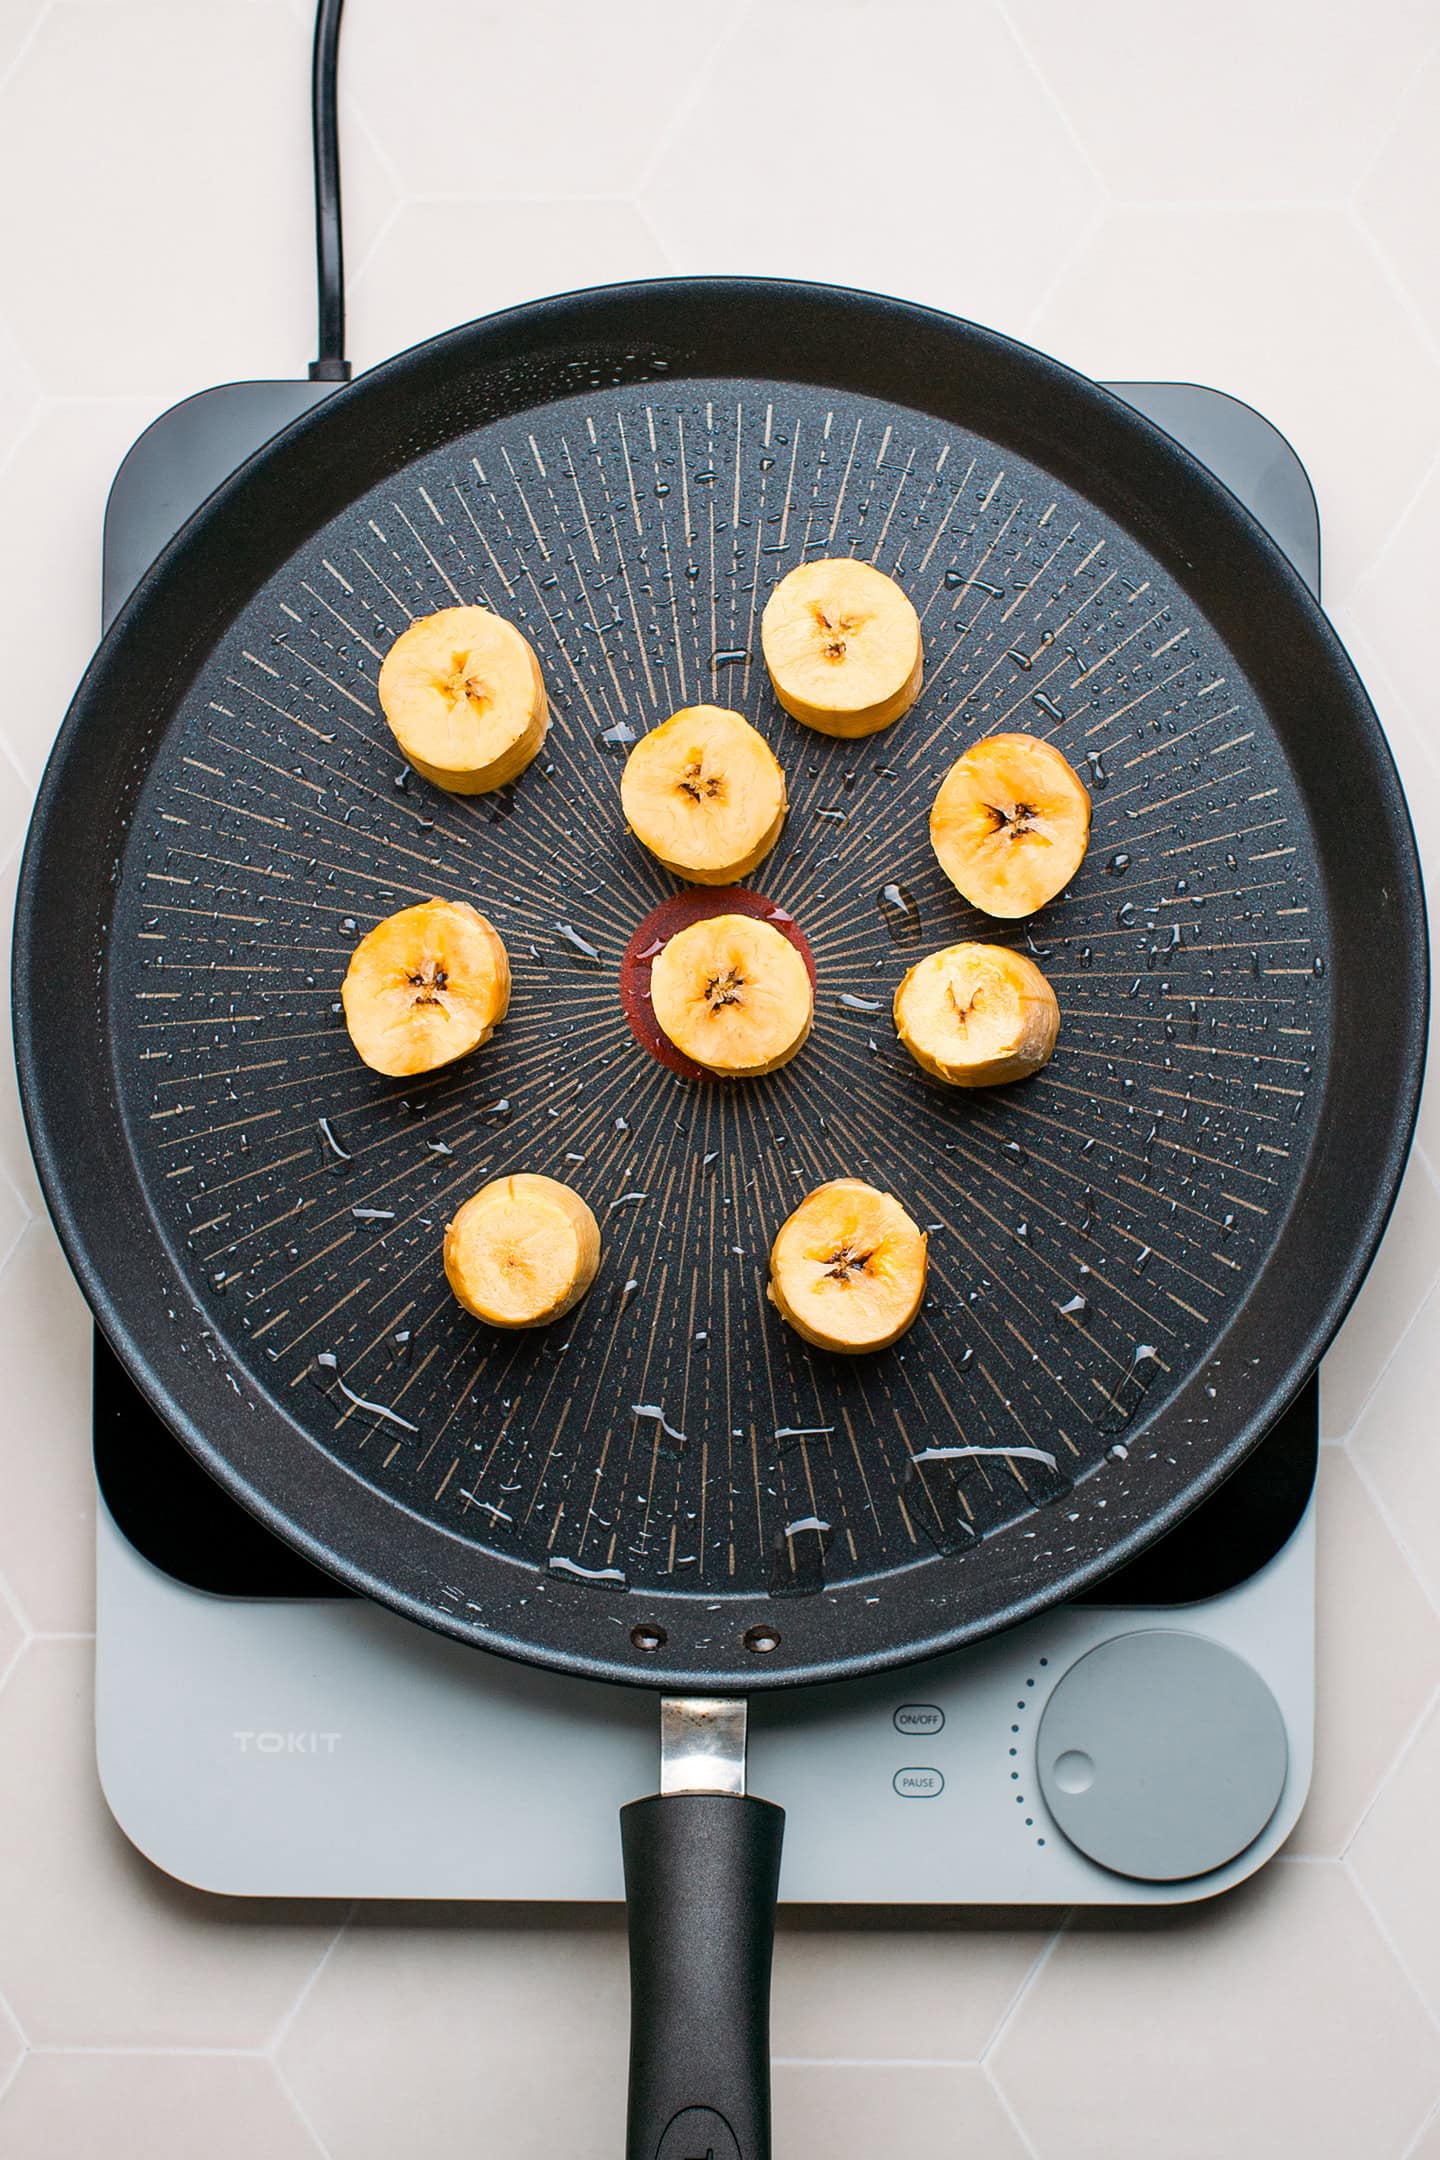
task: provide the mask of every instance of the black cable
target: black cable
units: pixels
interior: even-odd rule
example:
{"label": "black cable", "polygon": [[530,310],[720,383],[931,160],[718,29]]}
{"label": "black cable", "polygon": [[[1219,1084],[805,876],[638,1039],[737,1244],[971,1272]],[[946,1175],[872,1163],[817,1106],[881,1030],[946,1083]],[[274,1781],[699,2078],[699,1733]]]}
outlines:
{"label": "black cable", "polygon": [[312,61],[312,111],[318,293],[318,357],[308,366],[311,381],[348,381],[352,366],[345,357],[345,310],[337,99],[338,46],[343,0],[318,0]]}

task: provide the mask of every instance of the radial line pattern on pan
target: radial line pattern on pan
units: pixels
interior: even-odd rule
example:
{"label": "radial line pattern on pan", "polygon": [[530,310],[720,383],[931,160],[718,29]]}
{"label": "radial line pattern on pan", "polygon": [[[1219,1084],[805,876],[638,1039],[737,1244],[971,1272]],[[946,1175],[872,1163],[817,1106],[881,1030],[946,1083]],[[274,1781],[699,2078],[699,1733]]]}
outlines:
{"label": "radial line pattern on pan", "polygon": [[[743,388],[681,386],[600,394],[483,431],[421,461],[316,538],[257,599],[203,672],[139,807],[130,915],[147,1056],[121,1082],[138,1151],[163,1167],[170,1233],[216,1342],[247,1333],[273,1366],[273,1387],[317,1439],[414,1507],[501,1550],[622,1569],[631,1582],[763,1591],[786,1524],[812,1518],[832,1528],[831,1576],[864,1575],[1058,1499],[1070,1479],[1102,1464],[1147,1381],[1154,1402],[1214,1339],[1290,1198],[1309,1139],[1325,920],[1303,817],[1258,700],[1138,544],[1032,466],[918,414],[909,429],[857,397],[747,403]],[[692,1088],[644,1057],[627,1031],[615,983],[625,939],[673,883],[623,832],[617,788],[625,741],[687,701],[735,702],[775,747],[791,784],[787,831],[756,880],[803,923],[821,972],[814,1036],[794,1065],[760,1083]],[[398,767],[374,694],[379,658],[409,619],[460,598],[509,614],[537,645],[554,717],[541,760],[498,797],[450,798]],[[354,1059],[336,1003],[349,950],[380,915],[433,892],[475,900],[506,936],[516,978],[510,1017],[477,1058],[418,1083],[383,1083]],[[788,567],[826,551],[858,553],[901,578],[926,623],[927,684],[898,728],[862,742],[830,742],[781,715],[757,657],[759,608]],[[1072,891],[1026,925],[978,918],[950,889],[928,849],[927,812],[941,774],[967,741],[1014,727],[1052,738],[1094,783],[1095,834]],[[932,1231],[932,1296],[909,1338],[877,1359],[843,1362],[806,1349],[764,1301],[768,1241],[804,1189],[843,1172],[892,1188]],[[892,1037],[887,1004],[910,956],[887,935],[875,898],[894,879],[915,897],[922,951],[965,935],[1031,946],[1058,987],[1064,1018],[1055,1064],[1023,1088],[972,1099],[930,1086]],[[444,1219],[469,1189],[510,1167],[565,1176],[598,1210],[607,1252],[592,1296],[551,1332],[495,1338],[454,1307],[438,1263]],[[1038,1448],[1067,1472],[1003,1454],[911,1468],[924,1447]],[[355,1396],[419,1428],[413,1439],[356,1405]],[[600,952],[598,965],[565,944],[564,924]],[[881,1000],[877,1012],[841,1010],[839,994]]]}

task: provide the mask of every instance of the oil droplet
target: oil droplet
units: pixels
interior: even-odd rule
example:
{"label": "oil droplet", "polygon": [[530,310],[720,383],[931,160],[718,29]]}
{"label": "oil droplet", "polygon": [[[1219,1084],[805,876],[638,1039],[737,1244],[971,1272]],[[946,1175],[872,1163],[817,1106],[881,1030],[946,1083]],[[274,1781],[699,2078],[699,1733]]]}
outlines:
{"label": "oil droplet", "polygon": [[1104,866],[1107,873],[1116,876],[1123,876],[1131,865],[1132,857],[1128,852],[1118,851],[1107,860]]}
{"label": "oil droplet", "polygon": [[1100,752],[1087,750],[1084,754],[1084,760],[1089,768],[1091,785],[1098,791],[1104,788],[1108,783],[1108,777]]}
{"label": "oil droplet", "polygon": [[1056,1309],[1062,1316],[1071,1320],[1078,1326],[1084,1327],[1088,1321],[1090,1310],[1089,1302],[1081,1293],[1075,1293],[1067,1300],[1057,1303]]}

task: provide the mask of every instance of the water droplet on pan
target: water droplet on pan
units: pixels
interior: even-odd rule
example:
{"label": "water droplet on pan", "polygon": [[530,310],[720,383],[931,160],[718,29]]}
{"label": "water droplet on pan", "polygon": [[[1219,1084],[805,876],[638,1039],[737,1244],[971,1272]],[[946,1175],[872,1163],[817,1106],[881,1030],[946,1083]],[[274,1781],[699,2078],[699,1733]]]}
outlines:
{"label": "water droplet on pan", "polygon": [[633,1403],[630,1407],[633,1415],[638,1419],[654,1422],[658,1427],[662,1439],[667,1440],[677,1449],[688,1447],[688,1439],[685,1433],[669,1423],[662,1404]]}
{"label": "water droplet on pan", "polygon": [[832,1525],[820,1517],[811,1515],[787,1524],[777,1540],[770,1557],[768,1587],[771,1597],[798,1597],[818,1594],[824,1588],[826,1559],[833,1539]]}
{"label": "water droplet on pan", "polygon": [[323,1151],[331,1168],[340,1168],[351,1163],[353,1159],[351,1155],[341,1144],[328,1118],[322,1116],[317,1121]]}
{"label": "water droplet on pan", "polygon": [[1157,1346],[1142,1343],[1135,1346],[1128,1367],[1108,1398],[1097,1420],[1099,1430],[1107,1432],[1118,1431],[1131,1421],[1161,1368]]}
{"label": "water droplet on pan", "polygon": [[876,905],[891,941],[898,946],[914,946],[921,941],[921,917],[918,903],[908,888],[896,881],[884,884],[876,898]]}
{"label": "water droplet on pan", "polygon": [[548,1573],[552,1576],[573,1580],[603,1589],[624,1591],[628,1589],[628,1580],[624,1572],[616,1567],[588,1567],[562,1556],[550,1555],[547,1565]]}
{"label": "water droplet on pan", "polygon": [[410,1434],[419,1434],[420,1427],[387,1406],[368,1400],[349,1387],[340,1372],[338,1360],[333,1352],[323,1351],[316,1355],[311,1377],[324,1393],[336,1389],[354,1410],[379,1422],[384,1422]]}
{"label": "water droplet on pan", "polygon": [[571,950],[587,962],[599,963],[602,958],[601,951],[570,924],[565,922],[556,922],[554,926],[556,932]]}

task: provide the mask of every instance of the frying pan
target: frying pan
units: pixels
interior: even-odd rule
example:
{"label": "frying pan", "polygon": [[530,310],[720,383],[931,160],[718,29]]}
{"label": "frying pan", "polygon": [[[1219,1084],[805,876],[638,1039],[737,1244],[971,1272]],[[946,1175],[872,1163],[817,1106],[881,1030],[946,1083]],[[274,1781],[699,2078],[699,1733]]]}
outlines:
{"label": "frying pan", "polygon": [[[1400,786],[1367,698],[1326,622],[1276,548],[1211,475],[1128,407],[1052,361],[970,324],[873,296],[785,283],[681,281],[580,292],[474,324],[401,355],[297,422],[213,495],[141,584],[81,684],[43,781],[22,871],[13,966],[17,1052],[32,1147],[61,1240],[104,1331],[155,1408],[227,1490],[322,1567],[422,1623],[506,1656],[663,1692],[666,1793],[625,1812],[635,1994],[630,2154],[768,2151],[764,2018],[780,1814],[743,1794],[743,1698],[750,1690],[851,1676],[957,1647],[1088,1587],[1170,1527],[1239,1464],[1309,1374],[1363,1277],[1396,1191],[1417,1106],[1428,974],[1420,876]],[[681,704],[741,708],[781,755],[793,805],[782,841],[750,882],[800,925],[818,968],[817,1027],[801,1058],[756,1084],[695,1084],[646,1053],[617,995],[620,954],[676,885],[624,832],[617,791],[627,743]],[[375,701],[379,657],[410,618],[463,599],[516,619],[537,648],[555,711],[543,759],[496,797],[446,797],[400,765]],[[436,892],[475,899],[507,938],[516,984],[510,1019],[479,1058],[419,1082],[380,1081],[350,1051],[337,990],[356,938],[394,908]],[[927,683],[902,724],[862,743],[824,740],[784,718],[758,661],[758,619],[770,586],[798,562],[840,552],[872,559],[910,592],[925,623]],[[997,925],[962,904],[930,856],[925,822],[938,779],[966,742],[1008,727],[1052,738],[1092,787],[1093,843],[1070,889],[1028,923]],[[844,1172],[893,1190],[931,1231],[932,1293],[912,1333],[877,1358],[831,1359],[793,1337],[763,1298],[769,1238],[804,1190]],[[928,1083],[892,1037],[888,1001],[912,958],[958,937],[1006,938],[1041,959],[1065,1015],[1054,1064],[1025,1086],[966,1098]],[[482,1178],[514,1167],[565,1176],[596,1207],[606,1252],[593,1293],[559,1328],[500,1339],[456,1308],[438,1266],[445,1218]]]}

